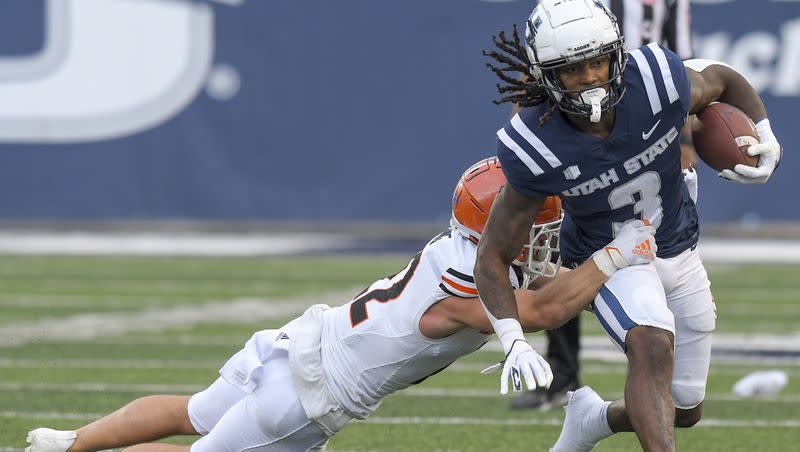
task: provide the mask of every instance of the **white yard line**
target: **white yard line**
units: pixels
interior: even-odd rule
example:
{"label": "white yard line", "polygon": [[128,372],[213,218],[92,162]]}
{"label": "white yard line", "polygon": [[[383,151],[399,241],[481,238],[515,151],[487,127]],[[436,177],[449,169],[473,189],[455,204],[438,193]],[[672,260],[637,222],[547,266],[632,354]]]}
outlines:
{"label": "white yard line", "polygon": [[[502,397],[496,389],[462,389],[413,387],[397,393],[402,396],[419,397],[450,397],[473,398],[495,398]],[[767,396],[761,397],[743,398],[733,394],[719,393],[707,393],[704,400],[717,401],[741,401],[771,403],[786,403],[793,404],[800,403],[800,394]],[[623,398],[623,393],[604,393],[603,395],[608,400]]]}
{"label": "white yard line", "polygon": [[800,263],[800,240],[754,239],[734,239],[712,238],[701,238],[698,249],[704,262],[709,263],[739,264],[746,263]]}
{"label": "white yard line", "polygon": [[172,328],[185,327],[203,323],[241,324],[269,320],[282,319],[300,314],[313,303],[342,304],[360,289],[349,289],[345,291],[331,292],[317,296],[306,295],[302,297],[278,300],[248,299],[240,299],[181,305],[161,309],[149,308],[144,310],[108,313],[86,313],[63,318],[52,318],[26,322],[20,322],[10,326],[0,326],[0,348],[4,346],[19,346],[33,342],[50,341],[87,341],[106,336],[116,336],[134,332],[157,332]]}
{"label": "white yard line", "polygon": [[[354,421],[360,423],[383,425],[484,425],[509,426],[561,426],[563,421],[562,417],[559,412],[557,417],[552,418],[502,419],[472,418],[460,417],[388,417],[374,416],[364,421]],[[773,427],[796,428],[800,427],[800,419],[764,420],[766,419],[742,420],[704,418],[694,427]],[[97,413],[89,413],[81,414],[73,413],[51,412],[0,411],[0,417],[13,418],[94,420],[105,415]]]}
{"label": "white yard line", "polygon": [[[162,345],[166,347],[177,345],[192,346],[237,346],[244,343],[247,337],[233,336],[199,337],[188,335],[170,336],[144,336],[127,339],[114,336],[135,332],[157,333],[166,329],[189,326],[213,319],[214,323],[242,324],[287,318],[300,313],[311,304],[312,300],[300,298],[291,300],[267,301],[251,299],[180,306],[168,309],[149,309],[144,311],[78,315],[62,319],[48,319],[0,327],[0,347],[22,345],[33,342],[76,341],[92,341],[99,344]],[[751,334],[714,334],[712,363],[722,364],[794,367],[800,366],[800,333],[785,335]],[[0,358],[0,367],[13,367],[15,362],[22,367],[62,365],[72,367],[125,367],[136,366],[139,360],[87,360],[40,359],[33,361],[22,359]],[[582,336],[582,358],[624,364],[625,356],[604,336]],[[146,367],[168,367],[172,362],[177,367],[208,368],[211,361],[196,362],[190,360],[143,360]],[[349,290],[338,294],[328,294],[313,301],[337,303],[357,292]],[[528,336],[532,344],[537,349],[546,349],[544,335]],[[501,347],[498,341],[492,340],[482,350],[500,352]],[[472,364],[455,363],[451,369],[455,370]]]}
{"label": "white yard line", "polygon": [[[0,368],[36,369],[63,368],[108,369],[158,369],[162,370],[177,369],[203,369],[216,371],[224,363],[224,359],[218,360],[182,360],[132,359],[96,359],[92,358],[82,359],[38,358],[6,358],[0,357]],[[613,374],[624,375],[628,372],[625,363],[611,364],[586,364],[581,367],[583,372],[591,374]],[[757,366],[744,364],[740,365],[726,365],[721,364],[717,366],[712,365],[712,375],[742,376],[751,371],[755,371]],[[464,362],[455,362],[447,368],[446,372],[473,372],[477,374],[492,363]],[[800,376],[800,369],[780,365],[779,367],[790,376]]]}
{"label": "white yard line", "polygon": [[[800,334],[796,333],[786,335],[774,334],[726,334],[714,334],[712,342],[712,363],[794,366],[800,366]],[[585,359],[592,359],[610,362],[626,362],[626,356],[616,348],[609,338],[605,336],[593,336],[583,335],[581,339],[581,357]],[[545,336],[541,334],[527,336],[529,341],[536,350],[546,350],[547,346]],[[493,339],[480,350],[502,353],[502,347],[499,341]],[[782,352],[785,356],[779,356]]]}
{"label": "white yard line", "polygon": [[[723,375],[728,376],[742,376],[750,372],[758,370],[763,370],[763,366],[747,364],[712,363],[711,374],[717,376]],[[591,363],[589,364],[582,364],[580,368],[582,373],[587,374],[598,374],[627,375],[627,364],[623,362],[618,363],[598,364]],[[461,362],[458,361],[448,366],[445,372],[470,372],[477,373],[494,363],[488,362],[469,362],[465,361]],[[781,363],[780,365],[776,364],[773,366],[778,367],[790,376],[800,376],[800,368],[785,365]],[[0,360],[0,367],[2,367],[2,360]]]}
{"label": "white yard line", "polygon": [[0,382],[0,390],[15,391],[57,391],[80,392],[103,392],[158,393],[181,394],[193,394],[201,391],[207,388],[207,385],[187,384],[113,384],[92,382],[72,383],[61,384],[59,383],[32,383],[10,382]]}
{"label": "white yard line", "polygon": [[[713,335],[714,348],[719,351],[726,350],[755,351],[766,350],[774,352],[796,352],[800,355],[800,333],[786,334],[739,334],[723,333]],[[247,339],[239,336],[224,336],[202,337],[187,335],[178,336],[145,336],[132,338],[122,337],[110,337],[93,340],[94,344],[122,344],[161,345],[166,346],[177,345],[215,346],[236,345]],[[583,348],[582,353],[585,358],[604,357],[610,356],[612,361],[625,361],[624,355],[618,351],[608,337],[601,335],[583,335],[581,339]],[[546,343],[543,335],[529,335],[529,340],[534,347],[546,348]],[[492,340],[481,350],[496,351],[501,351],[502,347],[498,341]]]}
{"label": "white yard line", "polygon": [[352,246],[350,235],[334,234],[292,234],[282,233],[260,234],[207,234],[185,233],[172,234],[156,233],[107,233],[67,232],[57,233],[18,231],[7,230],[0,232],[0,253],[31,255],[124,255],[147,256],[250,256],[294,254],[336,250]]}
{"label": "white yard line", "polygon": [[[92,344],[111,345],[143,345],[170,346],[174,345],[206,347],[220,346],[243,345],[246,340],[249,339],[253,332],[248,332],[241,335],[224,335],[204,336],[183,334],[174,336],[170,335],[160,335],[133,337],[110,337],[98,338],[92,341]],[[261,322],[279,319],[260,319],[255,322]],[[267,328],[263,324],[260,328]],[[275,327],[281,326],[274,323]]]}
{"label": "white yard line", "polygon": [[177,368],[186,369],[217,369],[224,364],[224,360],[162,360],[140,359],[74,359],[42,358],[0,358],[0,368],[62,368],[115,369],[173,369]]}
{"label": "white yard line", "polygon": [[[21,230],[2,230],[0,234],[0,253],[28,255],[124,255],[147,256],[239,256],[284,255],[352,250],[365,240],[355,234],[329,233],[292,233],[212,234],[192,233],[68,232],[33,232]],[[800,263],[800,244],[799,240],[702,238],[698,248],[705,263]],[[422,243],[426,238],[420,237]]]}
{"label": "white yard line", "polygon": [[[0,381],[0,390],[11,391],[51,391],[90,392],[148,393],[192,394],[206,389],[206,385],[192,384],[120,384],[97,382],[63,383],[33,383]],[[394,396],[405,397],[448,397],[471,398],[496,398],[501,397],[496,389],[460,389],[429,387],[412,387],[399,392]],[[718,401],[742,401],[784,404],[785,403],[794,404],[800,403],[800,394],[765,396],[746,398],[726,393],[708,393],[705,400]],[[623,397],[622,393],[608,393],[603,395],[609,399],[617,399]]]}
{"label": "white yard line", "polygon": [[[563,422],[562,418],[552,419],[496,419],[453,417],[381,417],[377,416],[364,421],[357,421],[371,424],[394,425],[413,425],[417,424],[434,425],[487,425],[510,426],[561,426]],[[800,419],[770,420],[746,420],[712,419],[703,419],[694,427],[776,427],[795,428],[800,427]]]}
{"label": "white yard line", "polygon": [[78,420],[93,421],[104,416],[109,413],[87,413],[65,412],[44,412],[22,411],[5,410],[0,412],[0,417],[9,418],[25,418],[48,419],[63,419]]}

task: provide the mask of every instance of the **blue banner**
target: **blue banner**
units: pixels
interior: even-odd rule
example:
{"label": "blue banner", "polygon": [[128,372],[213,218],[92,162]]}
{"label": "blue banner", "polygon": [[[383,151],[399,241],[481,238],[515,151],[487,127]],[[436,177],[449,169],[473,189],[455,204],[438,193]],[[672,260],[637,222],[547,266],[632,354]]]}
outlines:
{"label": "blue banner", "polygon": [[[360,0],[6,0],[0,4],[0,219],[159,219],[336,221],[340,220],[437,221],[448,218],[450,195],[460,173],[476,159],[495,153],[495,132],[508,119],[509,106],[494,106],[496,77],[486,69],[481,50],[491,48],[491,35],[525,21],[532,1],[406,0],[399,2]],[[794,118],[800,87],[800,3],[738,0],[692,4],[697,56],[722,59],[743,72],[762,93],[776,133],[788,150],[780,169],[765,187],[745,187],[719,181],[710,169],[702,173],[699,209],[704,221],[800,219],[800,212],[778,200],[798,187],[791,174],[800,168],[791,145],[800,138]]]}

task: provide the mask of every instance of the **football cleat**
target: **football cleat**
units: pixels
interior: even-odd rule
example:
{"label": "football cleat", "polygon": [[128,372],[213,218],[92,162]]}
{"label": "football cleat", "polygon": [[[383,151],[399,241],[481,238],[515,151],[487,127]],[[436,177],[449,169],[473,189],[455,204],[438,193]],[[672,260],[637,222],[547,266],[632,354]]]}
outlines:
{"label": "football cleat", "polygon": [[[551,448],[549,452],[580,452],[591,451],[599,441],[610,434],[605,417],[606,410],[603,408],[610,403],[605,401],[590,387],[586,386],[567,393],[567,403],[564,408],[566,412],[565,418],[561,433],[555,445]],[[604,422],[607,431],[596,431],[595,424]],[[595,419],[601,415],[604,419]]]}
{"label": "football cleat", "polygon": [[26,439],[30,446],[26,447],[24,452],[66,452],[73,444],[77,436],[76,431],[62,431],[46,428],[38,428],[29,432]]}

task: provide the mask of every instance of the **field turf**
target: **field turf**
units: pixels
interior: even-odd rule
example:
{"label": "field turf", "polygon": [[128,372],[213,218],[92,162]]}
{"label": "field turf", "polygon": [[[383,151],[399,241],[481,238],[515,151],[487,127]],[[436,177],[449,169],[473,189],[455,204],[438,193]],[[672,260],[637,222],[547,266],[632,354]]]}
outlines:
{"label": "field turf", "polygon": [[[270,302],[297,309],[321,301],[333,303],[332,297],[342,302],[378,277],[398,271],[406,261],[391,257],[344,257],[245,259],[18,257],[0,255],[0,451],[22,451],[26,432],[34,427],[75,428],[137,397],[157,393],[192,394],[212,382],[220,365],[256,330],[277,327],[293,316],[284,308],[270,312]],[[378,412],[366,422],[353,422],[330,442],[329,451],[480,451],[547,450],[558,435],[564,411],[522,412],[508,410],[510,398],[497,395],[498,376],[481,376],[477,371],[499,359],[499,352],[489,350],[470,355],[422,384],[388,398]],[[676,433],[680,451],[794,451],[800,443],[800,367],[795,360],[755,363],[715,362],[712,367],[702,423],[695,428]],[[717,266],[709,267],[718,313],[718,331],[727,335],[762,334],[785,335],[787,342],[800,333],[800,266]],[[739,399],[730,391],[734,382],[749,372],[763,369],[784,369],[789,375],[789,384],[779,396]],[[582,380],[607,398],[620,396],[627,371],[623,361],[603,361],[583,359]],[[634,434],[619,434],[601,443],[597,451],[640,451]],[[252,302],[268,307],[256,317],[223,315],[227,303],[245,312]],[[585,337],[603,335],[594,318],[586,313],[582,323]],[[199,320],[185,314],[192,311],[209,313]],[[193,439],[180,437],[169,441],[185,443]]]}

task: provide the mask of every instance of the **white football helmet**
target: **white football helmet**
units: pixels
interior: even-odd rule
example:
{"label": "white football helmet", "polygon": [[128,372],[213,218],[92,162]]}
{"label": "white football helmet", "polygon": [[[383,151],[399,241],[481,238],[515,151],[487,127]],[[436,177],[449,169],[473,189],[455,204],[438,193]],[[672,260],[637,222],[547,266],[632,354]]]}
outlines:
{"label": "white football helmet", "polygon": [[[602,112],[614,107],[624,95],[623,71],[627,58],[624,48],[624,38],[620,33],[616,18],[599,0],[541,0],[528,19],[526,27],[526,51],[531,64],[530,73],[547,91],[553,101],[566,113],[590,117],[593,122],[599,121]],[[610,76],[607,82],[586,89],[565,90],[557,74],[559,68],[608,53],[611,59]],[[578,94],[575,99],[569,94]]]}

